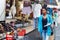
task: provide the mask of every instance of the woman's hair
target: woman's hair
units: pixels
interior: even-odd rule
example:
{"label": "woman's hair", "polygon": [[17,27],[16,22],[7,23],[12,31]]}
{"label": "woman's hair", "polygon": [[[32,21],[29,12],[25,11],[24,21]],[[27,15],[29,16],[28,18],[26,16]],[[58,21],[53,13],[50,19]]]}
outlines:
{"label": "woman's hair", "polygon": [[47,8],[47,4],[45,4],[41,7],[43,8]]}
{"label": "woman's hair", "polygon": [[47,8],[42,7],[44,8],[41,9],[45,9],[47,12]]}

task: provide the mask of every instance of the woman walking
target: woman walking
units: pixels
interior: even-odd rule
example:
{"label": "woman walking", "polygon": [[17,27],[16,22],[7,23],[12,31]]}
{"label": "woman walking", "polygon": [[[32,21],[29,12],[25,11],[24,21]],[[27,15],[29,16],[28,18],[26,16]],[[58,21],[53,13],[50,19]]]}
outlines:
{"label": "woman walking", "polygon": [[44,40],[49,40],[49,38],[51,34],[52,31],[51,30],[52,19],[50,15],[47,14],[47,9],[46,8],[42,8],[42,15],[40,16],[38,22],[39,20],[38,25],[38,30],[41,35],[43,39]]}

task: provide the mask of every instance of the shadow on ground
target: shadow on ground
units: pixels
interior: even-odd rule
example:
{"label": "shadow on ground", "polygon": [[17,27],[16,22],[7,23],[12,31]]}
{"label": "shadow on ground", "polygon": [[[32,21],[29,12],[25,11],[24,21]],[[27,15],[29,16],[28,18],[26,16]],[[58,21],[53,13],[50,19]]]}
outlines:
{"label": "shadow on ground", "polygon": [[37,29],[33,31],[27,35],[27,39],[25,40],[42,40],[40,37],[40,35],[37,30]]}

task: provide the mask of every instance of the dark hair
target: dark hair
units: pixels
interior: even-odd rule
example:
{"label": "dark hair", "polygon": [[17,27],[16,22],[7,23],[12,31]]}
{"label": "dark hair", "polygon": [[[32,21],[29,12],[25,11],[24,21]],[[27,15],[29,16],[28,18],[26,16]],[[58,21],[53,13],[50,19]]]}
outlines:
{"label": "dark hair", "polygon": [[47,8],[47,4],[45,4],[41,7],[43,8]]}
{"label": "dark hair", "polygon": [[57,10],[57,8],[53,8],[53,10]]}
{"label": "dark hair", "polygon": [[36,1],[34,2],[38,4],[39,2],[40,1]]}
{"label": "dark hair", "polygon": [[47,11],[47,8],[41,8],[44,9]]}

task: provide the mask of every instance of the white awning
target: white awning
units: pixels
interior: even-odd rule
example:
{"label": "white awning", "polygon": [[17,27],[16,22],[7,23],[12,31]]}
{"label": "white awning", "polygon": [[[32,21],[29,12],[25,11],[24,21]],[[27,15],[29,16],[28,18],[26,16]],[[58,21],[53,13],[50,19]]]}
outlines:
{"label": "white awning", "polygon": [[47,7],[54,8],[60,9],[60,6],[51,5],[47,5]]}

